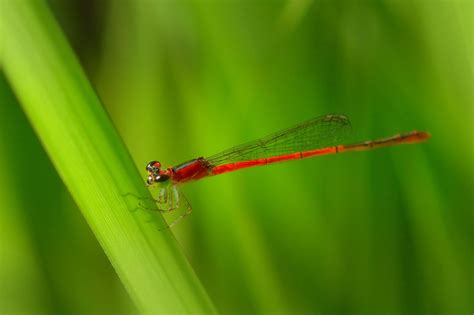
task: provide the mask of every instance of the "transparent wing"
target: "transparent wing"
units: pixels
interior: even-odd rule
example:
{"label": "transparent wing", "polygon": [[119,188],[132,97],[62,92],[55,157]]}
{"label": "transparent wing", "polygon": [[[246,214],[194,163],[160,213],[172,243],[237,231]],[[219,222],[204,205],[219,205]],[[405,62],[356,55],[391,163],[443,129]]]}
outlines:
{"label": "transparent wing", "polygon": [[327,115],[314,118],[290,128],[271,134],[263,138],[237,146],[206,158],[211,167],[225,164],[270,157],[317,149],[339,144],[351,131],[351,127],[349,119],[343,115]]}

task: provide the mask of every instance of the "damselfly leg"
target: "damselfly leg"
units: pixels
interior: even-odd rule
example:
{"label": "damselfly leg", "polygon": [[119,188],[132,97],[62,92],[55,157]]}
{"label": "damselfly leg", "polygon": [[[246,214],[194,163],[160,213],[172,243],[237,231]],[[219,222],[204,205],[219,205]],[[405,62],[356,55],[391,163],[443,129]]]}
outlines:
{"label": "damselfly leg", "polygon": [[184,213],[183,213],[177,217],[163,229],[160,230],[163,230],[169,228],[170,228],[176,224],[191,213],[192,211],[192,207],[185,196],[181,192],[178,188],[178,187],[174,185],[172,189],[172,195],[175,203],[174,204],[175,207],[169,211],[180,208],[184,208]]}
{"label": "damselfly leg", "polygon": [[167,213],[175,210],[180,208],[184,208],[184,213],[175,218],[175,219],[164,228],[159,230],[163,230],[173,226],[181,220],[192,212],[192,207],[186,198],[181,192],[177,185],[168,185],[168,186],[159,188],[158,194],[156,198],[139,197],[133,194],[129,193],[125,195],[131,195],[138,199],[142,201],[149,200],[155,202],[157,206],[156,208],[149,207],[141,202],[139,202],[136,209],[142,209],[152,211],[158,211],[163,213]]}

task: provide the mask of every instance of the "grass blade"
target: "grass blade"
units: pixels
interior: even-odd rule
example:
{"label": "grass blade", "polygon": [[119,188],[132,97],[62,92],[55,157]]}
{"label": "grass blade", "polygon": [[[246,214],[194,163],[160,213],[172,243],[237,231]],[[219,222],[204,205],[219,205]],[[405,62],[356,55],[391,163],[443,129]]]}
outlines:
{"label": "grass blade", "polygon": [[148,313],[214,313],[214,308],[206,293],[180,250],[170,230],[159,232],[164,223],[160,216],[140,210],[134,211],[138,200],[122,196],[127,193],[150,197],[129,155],[49,10],[42,1],[9,1],[3,3],[0,31],[3,49],[1,60],[6,75],[32,125],[60,175],[140,311]]}

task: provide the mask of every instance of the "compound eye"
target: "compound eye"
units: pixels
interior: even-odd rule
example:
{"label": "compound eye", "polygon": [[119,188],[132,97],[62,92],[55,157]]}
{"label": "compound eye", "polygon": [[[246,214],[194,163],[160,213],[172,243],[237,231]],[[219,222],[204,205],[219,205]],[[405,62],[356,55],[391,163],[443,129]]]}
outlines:
{"label": "compound eye", "polygon": [[159,172],[161,167],[161,163],[157,161],[152,161],[148,163],[146,167],[146,171],[150,173],[157,173]]}
{"label": "compound eye", "polygon": [[147,180],[147,184],[149,185],[153,184],[154,181],[152,176],[148,176]]}

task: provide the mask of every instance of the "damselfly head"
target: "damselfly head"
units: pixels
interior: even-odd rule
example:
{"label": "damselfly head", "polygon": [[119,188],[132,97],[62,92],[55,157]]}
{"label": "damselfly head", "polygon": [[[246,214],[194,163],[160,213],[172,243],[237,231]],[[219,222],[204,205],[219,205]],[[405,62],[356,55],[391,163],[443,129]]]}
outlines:
{"label": "damselfly head", "polygon": [[147,185],[150,186],[154,183],[157,182],[166,182],[170,177],[167,171],[162,171],[160,170],[161,166],[161,163],[157,161],[152,161],[147,164],[146,169],[148,173],[147,181]]}
{"label": "damselfly head", "polygon": [[150,161],[146,166],[146,171],[147,171],[149,175],[147,179],[147,184],[148,186],[153,184],[155,181],[159,181],[160,179],[160,173],[161,163],[157,161]]}

